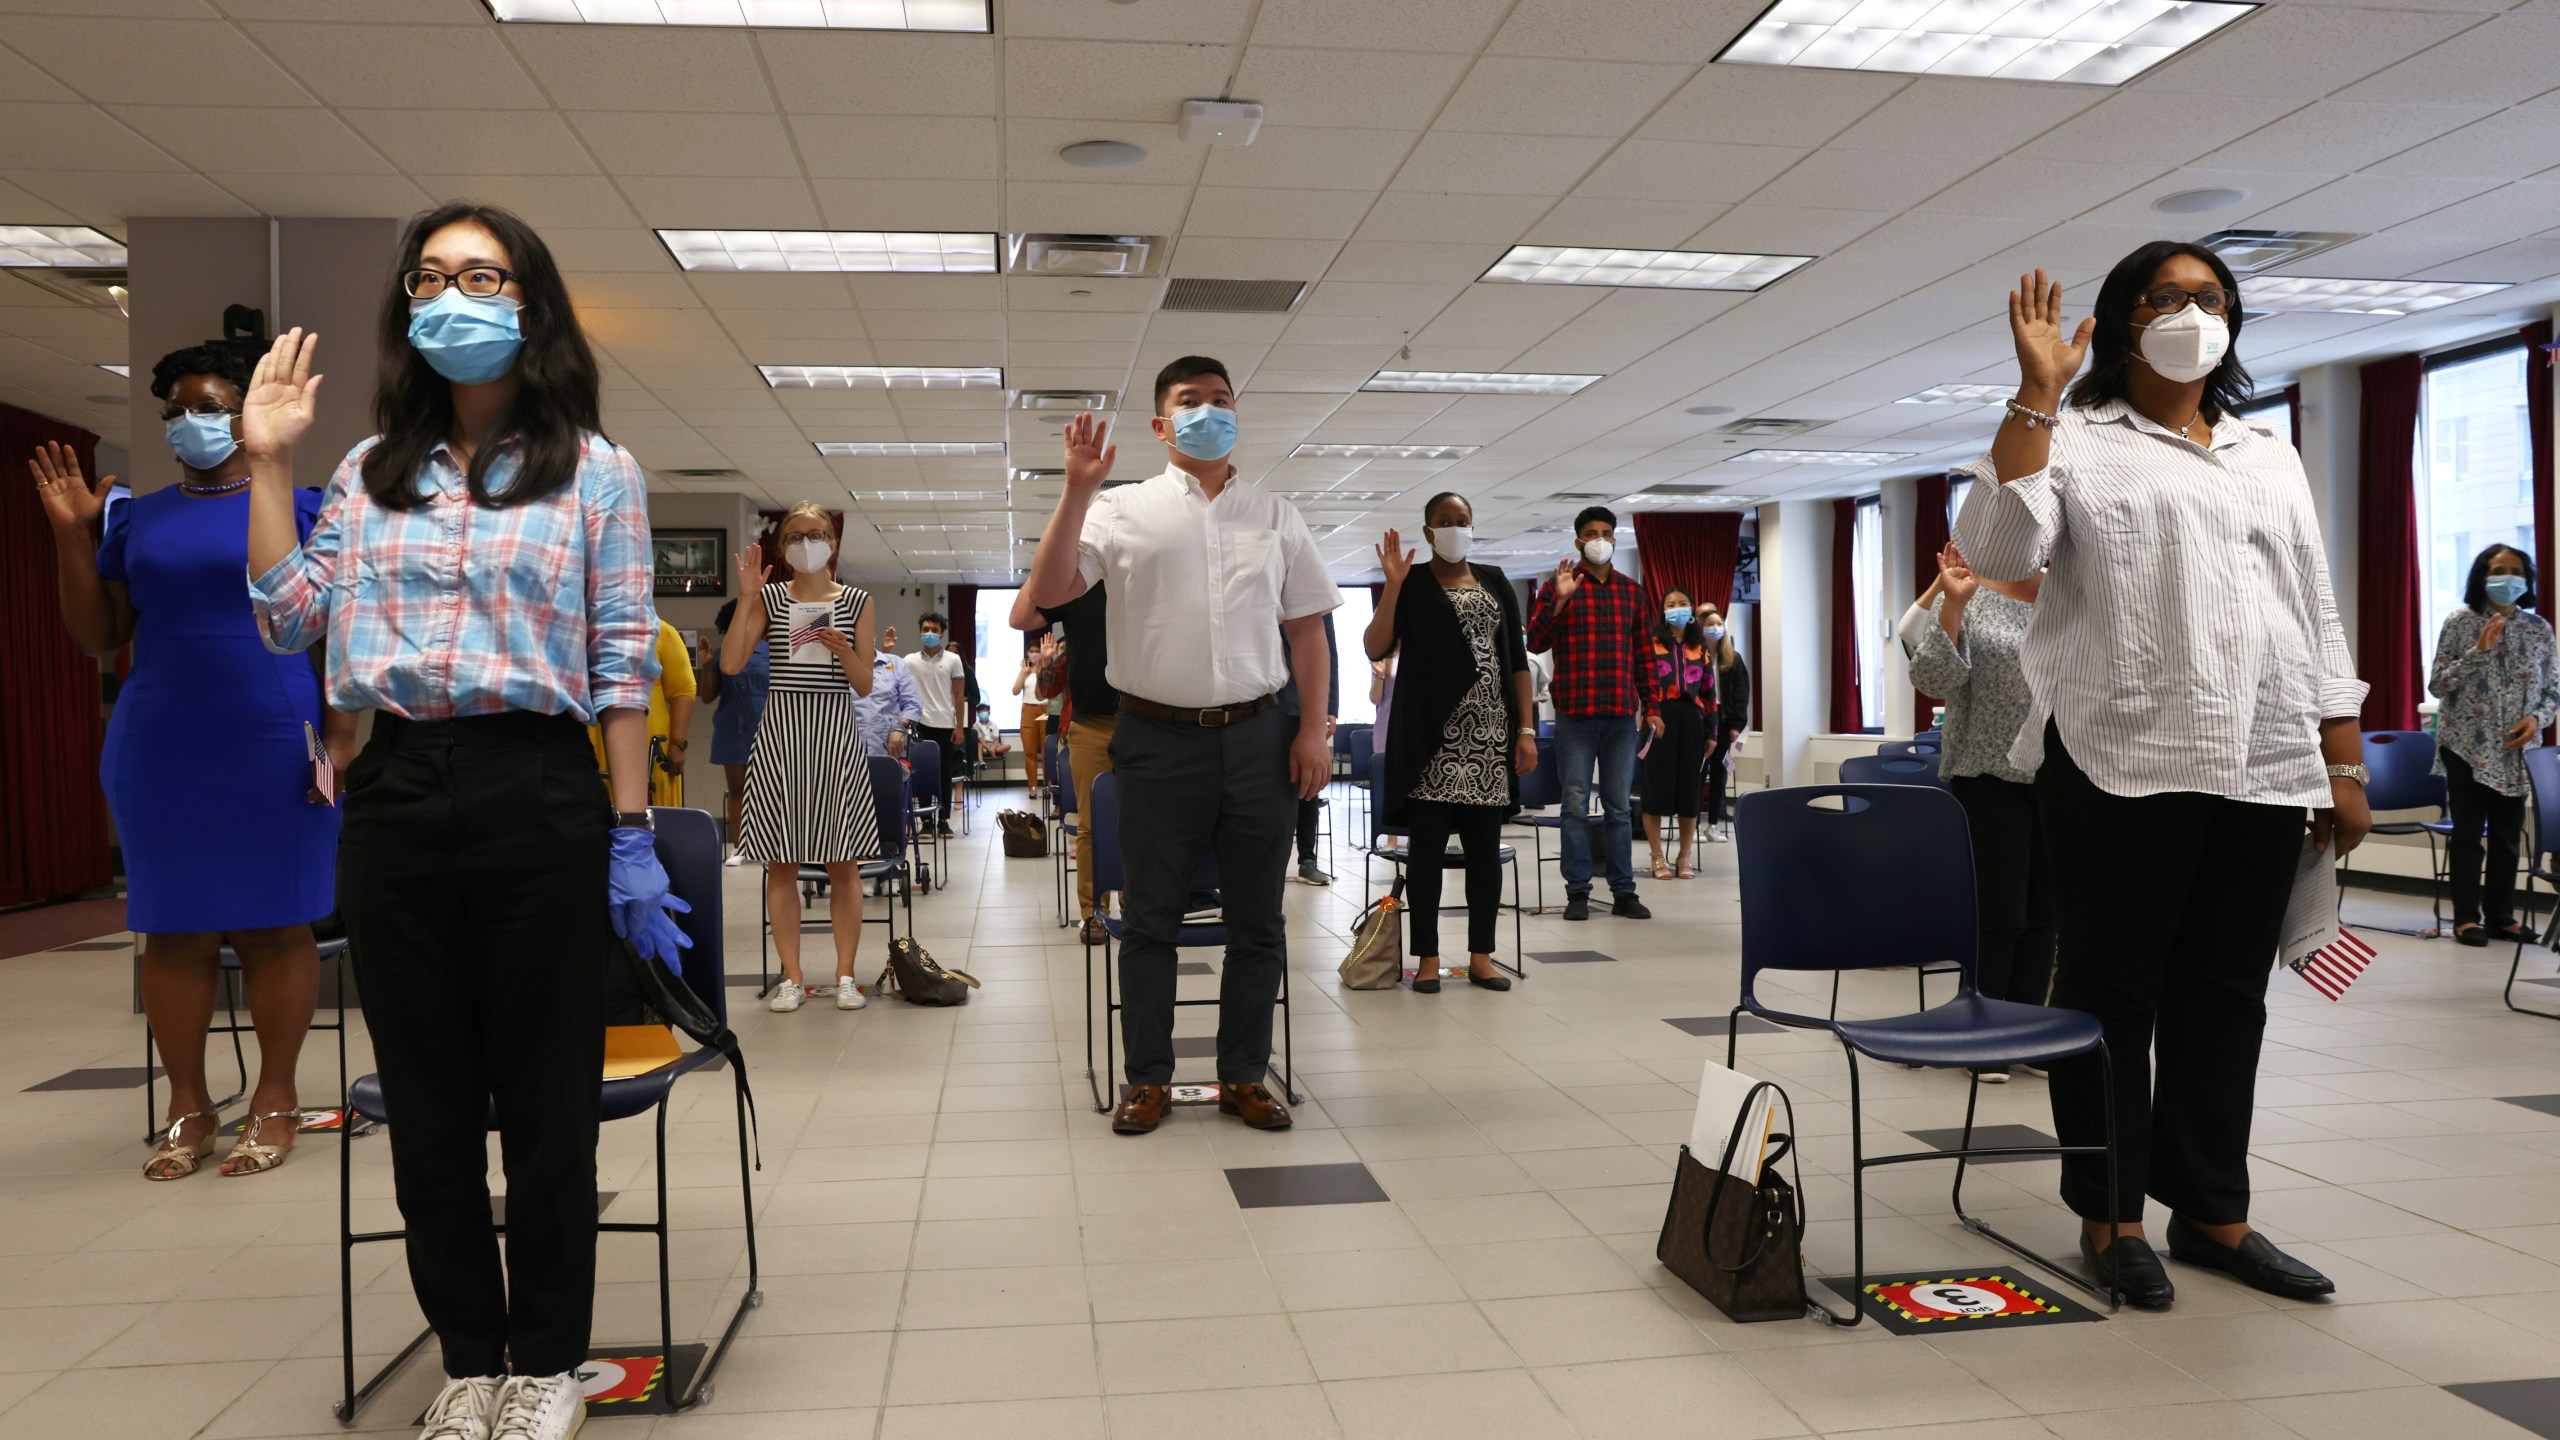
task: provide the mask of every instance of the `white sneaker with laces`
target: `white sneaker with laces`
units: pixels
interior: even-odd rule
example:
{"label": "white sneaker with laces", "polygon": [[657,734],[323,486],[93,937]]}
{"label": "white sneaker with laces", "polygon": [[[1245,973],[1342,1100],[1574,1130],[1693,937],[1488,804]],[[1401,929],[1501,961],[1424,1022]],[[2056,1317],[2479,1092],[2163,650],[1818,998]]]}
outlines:
{"label": "white sneaker with laces", "polygon": [[501,1385],[501,1377],[450,1378],[427,1409],[419,1440],[490,1440],[490,1421],[497,1409],[496,1398]]}
{"label": "white sneaker with laces", "polygon": [[745,863],[742,853],[733,852],[724,862],[724,866],[728,868],[742,868]]}
{"label": "white sneaker with laces", "polygon": [[586,1415],[582,1389],[574,1372],[545,1376],[513,1376],[500,1388],[489,1440],[567,1440],[576,1435]]}
{"label": "white sneaker with laces", "polygon": [[842,1011],[850,1011],[864,1009],[870,1001],[863,992],[853,977],[839,977],[835,989],[835,1007]]}
{"label": "white sneaker with laces", "polygon": [[775,1013],[790,1013],[802,1007],[806,997],[806,991],[801,985],[786,979],[779,983],[769,1003],[769,1009]]}

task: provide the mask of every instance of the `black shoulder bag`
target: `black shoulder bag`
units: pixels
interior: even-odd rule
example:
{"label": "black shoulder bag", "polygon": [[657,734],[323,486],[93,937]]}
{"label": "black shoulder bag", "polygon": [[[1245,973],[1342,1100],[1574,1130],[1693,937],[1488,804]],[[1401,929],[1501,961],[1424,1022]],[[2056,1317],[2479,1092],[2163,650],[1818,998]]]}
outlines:
{"label": "black shoulder bag", "polygon": [[[1678,1158],[1675,1185],[1657,1245],[1657,1259],[1736,1323],[1800,1318],[1807,1310],[1801,1247],[1803,1222],[1799,1166],[1793,1181],[1779,1172],[1776,1162],[1792,1155],[1792,1104],[1783,1089],[1765,1081],[1755,1085],[1742,1104],[1719,1167],[1708,1167],[1683,1144]],[[1787,1132],[1772,1133],[1757,1184],[1747,1184],[1729,1173],[1759,1092],[1769,1090],[1786,1110]]]}

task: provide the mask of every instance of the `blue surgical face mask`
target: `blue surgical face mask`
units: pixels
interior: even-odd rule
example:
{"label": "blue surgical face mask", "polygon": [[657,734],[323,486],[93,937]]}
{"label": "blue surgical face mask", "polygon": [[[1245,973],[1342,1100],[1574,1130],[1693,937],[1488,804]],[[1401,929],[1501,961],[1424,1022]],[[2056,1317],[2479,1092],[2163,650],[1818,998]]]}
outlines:
{"label": "blue surgical face mask", "polygon": [[1236,443],[1237,427],[1234,411],[1227,408],[1204,405],[1175,411],[1168,417],[1176,449],[1186,456],[1205,461],[1222,459],[1232,452]]}
{"label": "blue surgical face mask", "polygon": [[212,471],[230,457],[239,446],[231,430],[232,416],[227,413],[203,414],[188,412],[168,421],[166,427],[166,441],[182,463],[198,471]]}
{"label": "blue surgical face mask", "polygon": [[457,384],[483,384],[502,378],[512,367],[523,343],[519,302],[504,296],[472,297],[450,287],[429,300],[413,302],[408,333],[411,343],[438,374]]}
{"label": "blue surgical face mask", "polygon": [[1685,606],[1667,607],[1664,613],[1664,619],[1674,630],[1685,630],[1694,614],[1692,608]]}
{"label": "blue surgical face mask", "polygon": [[1712,625],[1703,627],[1702,632],[1704,639],[1709,643],[1719,643],[1725,635],[1725,627]]}
{"label": "blue surgical face mask", "polygon": [[924,650],[929,652],[939,650],[944,642],[944,638],[941,634],[934,632],[923,632],[920,637],[920,644]]}
{"label": "blue surgical face mask", "polygon": [[2510,575],[2493,575],[2486,579],[2484,588],[2489,599],[2496,605],[2502,607],[2515,606],[2529,587],[2525,577]]}

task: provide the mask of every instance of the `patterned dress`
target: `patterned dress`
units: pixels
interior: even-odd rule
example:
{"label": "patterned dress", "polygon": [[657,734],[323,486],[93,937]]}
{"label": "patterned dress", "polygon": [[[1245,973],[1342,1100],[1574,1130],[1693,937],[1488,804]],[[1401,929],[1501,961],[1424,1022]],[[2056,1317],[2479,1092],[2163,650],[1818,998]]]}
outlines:
{"label": "patterned dress", "polygon": [[1411,799],[1455,804],[1509,806],[1511,797],[1510,717],[1501,687],[1503,675],[1499,659],[1498,632],[1502,614],[1500,601],[1479,586],[1446,591],[1469,650],[1475,677],[1449,714],[1439,748],[1423,766],[1410,792]]}
{"label": "patterned dress", "polygon": [[[2456,608],[2444,621],[2429,681],[2429,691],[2441,701],[2437,724],[2438,751],[2451,751],[2470,765],[2478,782],[2501,795],[2519,798],[2530,793],[2521,749],[2505,749],[2506,734],[2520,718],[2534,714],[2548,727],[2560,713],[2560,649],[2549,621],[2523,608],[2513,613],[2498,644],[2483,655],[2477,640],[2489,617],[2466,606]],[[2445,775],[2440,753],[2433,774]]]}
{"label": "patterned dress", "polygon": [[[790,640],[793,600],[785,583],[763,585],[771,675],[764,711],[756,728],[744,792],[744,821],[739,853],[751,863],[829,864],[878,858],[885,852],[855,712],[855,693],[833,654],[806,644],[796,654]],[[869,596],[857,587],[843,587],[832,604],[834,626],[851,636]]]}

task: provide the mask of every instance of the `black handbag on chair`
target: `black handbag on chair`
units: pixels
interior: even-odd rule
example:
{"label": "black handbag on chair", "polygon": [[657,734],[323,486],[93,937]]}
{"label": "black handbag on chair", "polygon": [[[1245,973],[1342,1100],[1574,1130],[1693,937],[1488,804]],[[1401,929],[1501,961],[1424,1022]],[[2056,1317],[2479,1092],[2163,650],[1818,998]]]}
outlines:
{"label": "black handbag on chair", "polygon": [[[1711,1167],[1682,1145],[1673,1190],[1657,1246],[1657,1259],[1736,1323],[1800,1318],[1807,1310],[1801,1247],[1803,1222],[1799,1167],[1794,1182],[1779,1172],[1776,1162],[1792,1153],[1792,1106],[1783,1089],[1761,1081],[1741,1106],[1720,1167]],[[1769,1090],[1786,1109],[1789,1131],[1770,1134],[1756,1184],[1747,1184],[1729,1172],[1761,1090]]]}

